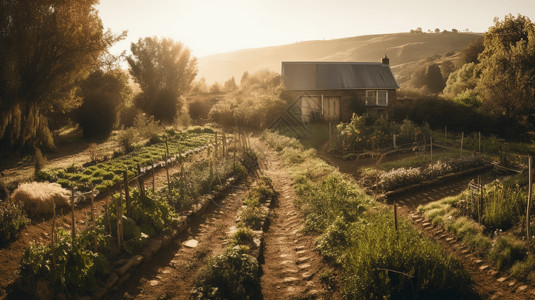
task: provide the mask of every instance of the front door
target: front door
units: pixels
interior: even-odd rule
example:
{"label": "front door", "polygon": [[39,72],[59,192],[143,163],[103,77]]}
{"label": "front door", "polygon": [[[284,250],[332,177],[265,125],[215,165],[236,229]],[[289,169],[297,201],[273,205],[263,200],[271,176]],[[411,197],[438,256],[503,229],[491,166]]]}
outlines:
{"label": "front door", "polygon": [[340,97],[324,96],[323,99],[323,106],[324,110],[323,113],[323,117],[325,121],[340,121]]}

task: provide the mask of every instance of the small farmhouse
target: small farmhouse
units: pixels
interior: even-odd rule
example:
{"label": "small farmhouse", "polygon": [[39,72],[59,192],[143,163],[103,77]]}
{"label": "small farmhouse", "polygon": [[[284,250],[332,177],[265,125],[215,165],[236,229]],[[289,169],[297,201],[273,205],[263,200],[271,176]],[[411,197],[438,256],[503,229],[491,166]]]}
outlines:
{"label": "small farmhouse", "polygon": [[302,121],[306,123],[313,121],[339,121],[348,122],[354,112],[361,114],[365,113],[376,118],[388,118],[389,104],[396,100],[396,91],[399,87],[393,75],[389,65],[389,60],[385,55],[381,62],[282,62],[282,76],[285,88],[282,96],[296,107]]}

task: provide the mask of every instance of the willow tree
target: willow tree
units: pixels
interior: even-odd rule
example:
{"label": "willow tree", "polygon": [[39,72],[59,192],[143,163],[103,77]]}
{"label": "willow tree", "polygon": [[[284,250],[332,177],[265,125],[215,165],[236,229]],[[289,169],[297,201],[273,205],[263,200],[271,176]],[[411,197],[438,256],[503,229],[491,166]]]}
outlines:
{"label": "willow tree", "polygon": [[27,0],[0,0],[0,146],[9,146],[15,149],[30,147],[53,147],[53,140],[48,128],[47,115],[54,113],[65,113],[80,104],[75,91],[79,82],[87,76],[90,70],[94,69],[99,56],[111,45],[116,38],[109,31],[105,32],[97,11],[94,7],[99,0],[47,0],[43,1]]}
{"label": "willow tree", "polygon": [[184,103],[180,100],[182,95],[189,91],[191,83],[197,74],[197,62],[195,58],[191,57],[190,50],[181,43],[165,38],[161,40],[155,37],[148,37],[131,44],[132,55],[127,58],[130,68],[130,73],[141,87],[142,93],[137,96],[135,100],[135,104],[148,114],[153,115],[156,120],[167,122],[172,122]]}
{"label": "willow tree", "polygon": [[477,86],[477,91],[482,100],[483,108],[503,118],[507,123],[510,135],[517,123],[529,129],[533,129],[533,116],[535,112],[535,25],[527,17],[519,15],[516,17],[509,15],[502,21],[495,19],[495,25],[484,35],[484,50],[479,56],[480,63],[477,68],[481,73]]}

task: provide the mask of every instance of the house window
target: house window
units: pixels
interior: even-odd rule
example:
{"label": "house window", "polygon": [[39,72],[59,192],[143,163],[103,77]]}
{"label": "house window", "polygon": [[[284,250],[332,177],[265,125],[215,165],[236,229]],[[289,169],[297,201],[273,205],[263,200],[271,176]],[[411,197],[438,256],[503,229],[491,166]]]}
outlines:
{"label": "house window", "polygon": [[367,90],[366,93],[366,105],[369,106],[388,106],[388,91],[386,90]]}

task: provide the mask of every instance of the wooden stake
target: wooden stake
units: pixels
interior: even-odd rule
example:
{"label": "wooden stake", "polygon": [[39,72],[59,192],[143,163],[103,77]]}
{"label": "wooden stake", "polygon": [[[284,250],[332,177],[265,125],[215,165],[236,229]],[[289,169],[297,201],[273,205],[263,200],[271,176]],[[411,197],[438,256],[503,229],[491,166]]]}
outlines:
{"label": "wooden stake", "polygon": [[71,217],[72,223],[72,228],[71,235],[74,242],[75,236],[76,238],[75,224],[75,220],[74,205],[75,207],[74,200],[74,189],[75,188],[71,187],[71,213],[72,219]]}
{"label": "wooden stake", "polygon": [[116,214],[117,218],[117,229],[118,247],[120,251],[121,249],[123,237],[122,226],[122,217],[123,213],[122,204],[122,198],[120,195],[119,200],[119,202],[117,206],[117,210]]}
{"label": "wooden stake", "polygon": [[396,141],[396,134],[393,134],[393,146],[395,150],[397,148]]}
{"label": "wooden stake", "polygon": [[97,239],[96,232],[95,218],[94,205],[94,187],[95,186],[91,185],[91,193],[90,197],[91,201],[91,222],[92,228],[94,232],[94,252],[96,253],[98,249]]}
{"label": "wooden stake", "polygon": [[129,189],[127,173],[126,169],[123,173],[124,182],[125,198],[126,204],[127,214],[130,214],[130,204]]}
{"label": "wooden stake", "polygon": [[169,155],[168,140],[166,137],[165,143],[166,149],[166,153],[168,157]]}
{"label": "wooden stake", "polygon": [[532,163],[532,158],[533,157],[529,156],[528,161],[529,174],[528,193],[527,209],[526,216],[526,235],[528,246],[529,250],[530,236],[529,228],[530,224],[530,209],[532,197],[532,184],[533,180]]}
{"label": "wooden stake", "polygon": [[[141,175],[141,169],[139,164],[137,164],[138,178],[138,183],[140,191],[142,197],[145,197],[145,190],[143,181]],[[130,211],[131,210],[127,209],[129,215],[130,215]]]}
{"label": "wooden stake", "polygon": [[105,197],[105,211],[108,222],[109,233],[110,237],[112,235],[111,228],[111,223],[110,216],[108,208],[108,197]]}
{"label": "wooden stake", "polygon": [[433,140],[431,135],[430,140],[430,153],[431,163],[433,160]]}
{"label": "wooden stake", "polygon": [[166,171],[167,180],[169,193],[171,193],[171,188],[170,181],[169,170],[168,161],[166,156],[164,156],[165,165]]}
{"label": "wooden stake", "polygon": [[463,148],[464,136],[464,132],[463,130],[461,137],[461,141],[460,152],[460,156],[462,157]]}
{"label": "wooden stake", "polygon": [[331,149],[332,145],[332,127],[331,122],[327,123],[329,124],[329,149]]}
{"label": "wooden stake", "polygon": [[152,169],[152,183],[153,193],[155,190],[155,166],[153,161],[151,159]]}
{"label": "wooden stake", "polygon": [[447,139],[447,125],[445,125],[445,130],[444,128],[445,136],[446,141]]}
{"label": "wooden stake", "polygon": [[53,201],[53,220],[52,227],[51,244],[52,262],[53,267],[55,268],[56,266],[55,247],[55,239],[56,215],[56,208],[55,201]]}
{"label": "wooden stake", "polygon": [[222,151],[224,157],[226,154],[226,134],[224,129],[223,128],[222,137]]}
{"label": "wooden stake", "polygon": [[395,201],[394,203],[394,220],[395,230],[398,231],[398,225],[397,210],[397,205]]}
{"label": "wooden stake", "polygon": [[215,137],[214,135],[215,141],[214,156],[217,157],[218,155],[218,134],[219,133],[215,132]]}
{"label": "wooden stake", "polygon": [[478,134],[479,136],[478,147],[478,152],[481,153],[481,132],[479,130]]}

